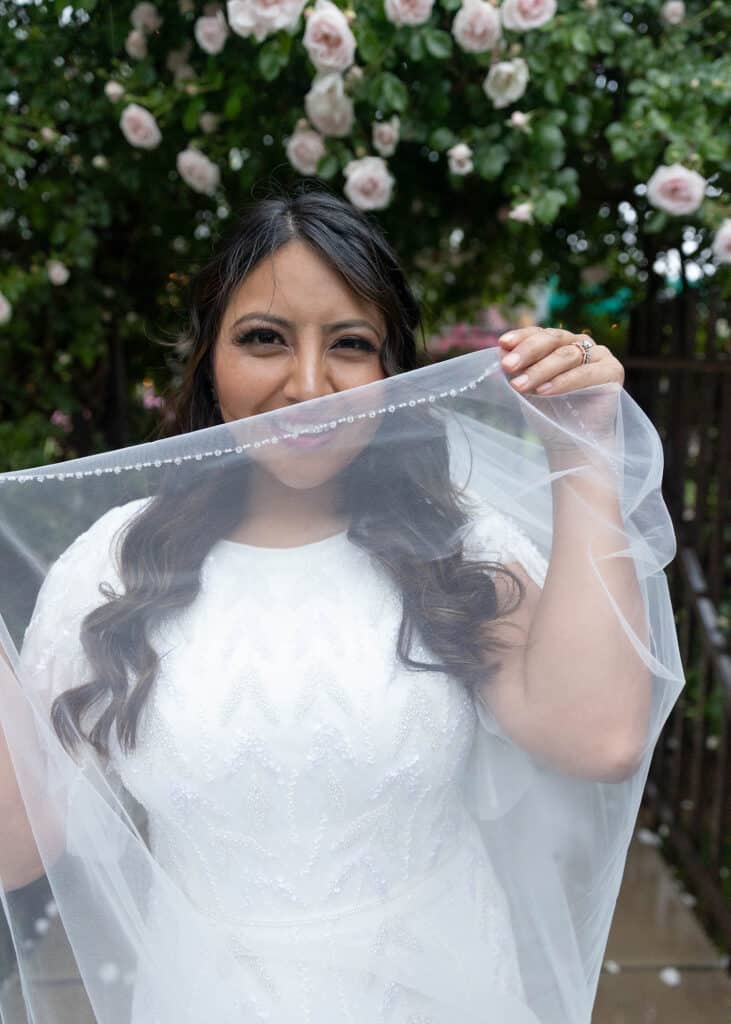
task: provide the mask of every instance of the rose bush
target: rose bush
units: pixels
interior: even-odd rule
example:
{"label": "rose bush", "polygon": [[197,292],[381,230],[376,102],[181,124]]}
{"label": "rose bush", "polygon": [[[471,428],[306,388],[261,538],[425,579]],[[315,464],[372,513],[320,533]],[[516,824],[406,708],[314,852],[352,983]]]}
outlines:
{"label": "rose bush", "polygon": [[[167,337],[178,327],[186,281],[232,213],[264,182],[292,185],[303,177],[321,180],[379,219],[398,248],[425,307],[428,331],[453,318],[464,320],[495,297],[518,300],[535,281],[557,276],[564,292],[578,291],[589,268],[639,300],[653,283],[658,254],[690,243],[701,275],[715,272],[728,286],[731,149],[731,58],[727,51],[731,12],[723,0],[637,0],[314,0],[309,8],[303,0],[169,0],[168,4],[92,0],[0,0],[0,79],[4,101],[0,130],[0,171],[3,181],[0,287],[0,447],[7,465],[60,457],[138,438],[149,428],[151,411],[135,398],[141,380],[176,381],[175,349],[150,345],[151,333]],[[69,416],[70,431],[48,420],[55,409]]]}

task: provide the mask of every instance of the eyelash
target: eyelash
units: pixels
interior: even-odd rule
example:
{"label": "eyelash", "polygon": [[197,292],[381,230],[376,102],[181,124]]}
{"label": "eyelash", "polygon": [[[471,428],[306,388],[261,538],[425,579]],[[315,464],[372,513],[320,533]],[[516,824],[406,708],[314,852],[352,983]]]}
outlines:
{"label": "eyelash", "polygon": [[[261,335],[269,335],[278,338],[282,338],[277,332],[269,329],[259,328],[261,329],[255,329],[240,335],[235,338],[236,344],[243,344],[248,342]],[[344,341],[351,341],[358,342],[360,346],[363,346],[362,350],[369,352],[376,352],[377,350],[373,344],[365,339],[355,336],[340,339],[336,344],[339,344]]]}

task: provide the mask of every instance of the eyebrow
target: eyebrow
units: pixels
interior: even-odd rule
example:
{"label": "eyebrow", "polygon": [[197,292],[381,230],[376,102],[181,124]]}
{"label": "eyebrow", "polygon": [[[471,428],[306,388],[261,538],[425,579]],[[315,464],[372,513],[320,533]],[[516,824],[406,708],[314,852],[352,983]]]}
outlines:
{"label": "eyebrow", "polygon": [[[265,320],[271,322],[280,326],[292,329],[296,326],[290,321],[284,318],[265,313],[253,312],[238,318],[233,324],[232,330],[242,323],[251,320]],[[331,332],[339,330],[360,327],[366,327],[372,330],[380,340],[380,334],[371,323],[365,320],[357,319],[351,319],[323,325],[326,331]]]}

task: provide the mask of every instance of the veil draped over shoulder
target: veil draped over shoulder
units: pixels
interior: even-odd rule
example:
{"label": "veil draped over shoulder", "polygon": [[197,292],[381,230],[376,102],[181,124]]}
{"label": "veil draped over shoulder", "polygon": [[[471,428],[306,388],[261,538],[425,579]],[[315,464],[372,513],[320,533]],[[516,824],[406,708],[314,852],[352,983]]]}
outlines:
{"label": "veil draped over shoulder", "polygon": [[[111,1024],[306,1024],[588,1024],[623,868],[654,745],[684,681],[664,568],[675,554],[675,534],[661,494],[662,444],[652,424],[623,388],[608,383],[553,397],[519,396],[504,378],[497,351],[488,349],[279,410],[143,445],[0,476],[0,718],[6,749],[0,746],[2,904],[13,934],[26,1013],[35,1024],[61,1024],[71,989],[85,1007],[74,1019]],[[301,497],[305,544],[266,547],[241,534],[250,478],[268,473]],[[28,927],[26,885],[45,874],[52,901],[44,935]],[[307,495],[326,480],[337,490],[341,518],[323,533]],[[0,1002],[3,1024],[18,1024],[6,991]],[[64,991],[51,983],[60,955],[66,970]],[[282,515],[273,489],[271,520]]]}

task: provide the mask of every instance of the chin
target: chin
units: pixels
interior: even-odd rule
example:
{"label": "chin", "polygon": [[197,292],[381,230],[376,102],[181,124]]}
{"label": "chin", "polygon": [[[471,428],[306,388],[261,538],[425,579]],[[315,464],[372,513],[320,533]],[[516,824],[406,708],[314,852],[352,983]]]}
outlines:
{"label": "chin", "polygon": [[280,453],[269,450],[265,453],[259,451],[251,458],[255,463],[283,485],[294,490],[307,490],[319,487],[333,480],[351,463],[358,453],[339,449],[335,452],[300,452],[291,450]]}

